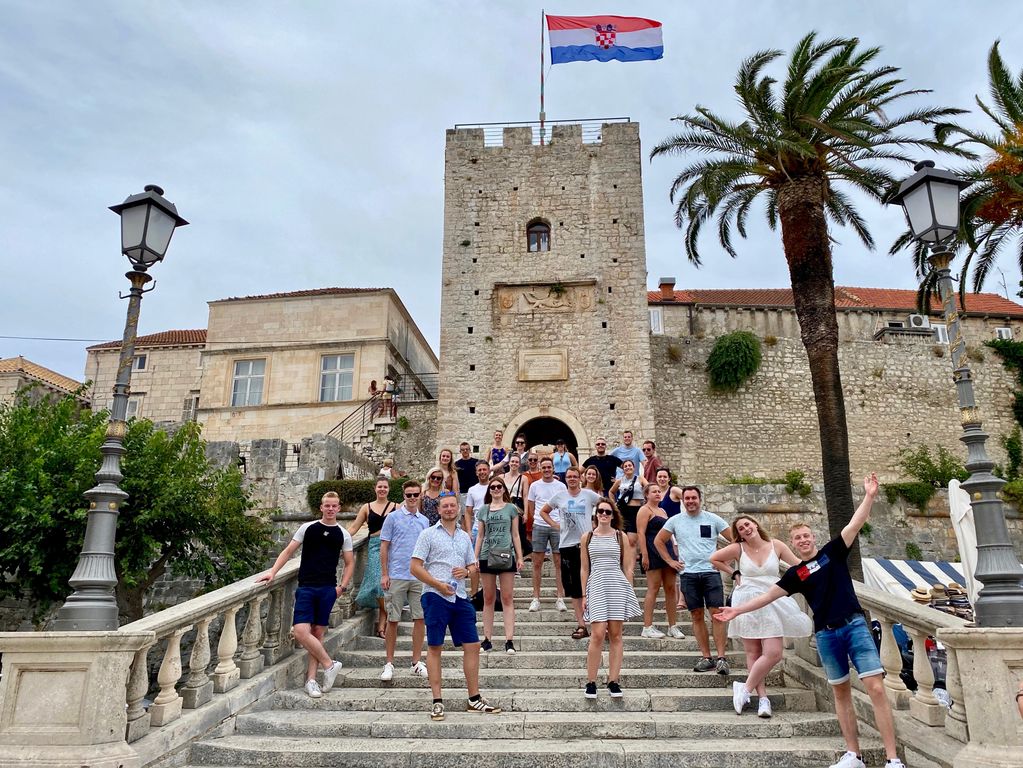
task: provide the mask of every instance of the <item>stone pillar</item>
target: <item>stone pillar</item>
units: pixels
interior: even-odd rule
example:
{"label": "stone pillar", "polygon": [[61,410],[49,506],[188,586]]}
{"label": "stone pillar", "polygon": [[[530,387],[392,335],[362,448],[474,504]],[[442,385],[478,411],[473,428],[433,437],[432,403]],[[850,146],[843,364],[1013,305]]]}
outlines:
{"label": "stone pillar", "polygon": [[3,656],[3,676],[0,682],[0,767],[46,766],[50,768],[136,768],[141,764],[138,755],[125,741],[127,682],[132,661],[138,651],[156,642],[153,632],[73,632],[0,633],[0,652]]}
{"label": "stone pillar", "polygon": [[1023,768],[1023,727],[1014,699],[1023,670],[1023,628],[988,628],[967,627],[939,630],[938,639],[954,650],[958,665],[970,742],[955,756],[953,768]]}

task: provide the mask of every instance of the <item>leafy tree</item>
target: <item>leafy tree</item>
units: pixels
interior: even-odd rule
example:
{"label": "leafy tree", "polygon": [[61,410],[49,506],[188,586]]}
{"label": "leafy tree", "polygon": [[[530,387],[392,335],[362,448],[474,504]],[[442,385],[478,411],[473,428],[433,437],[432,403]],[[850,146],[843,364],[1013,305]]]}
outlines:
{"label": "leafy tree", "polygon": [[[942,123],[935,127],[935,136],[940,140],[956,139],[952,146],[965,150],[969,148],[981,152],[981,158],[977,163],[957,172],[970,186],[962,192],[960,230],[953,248],[965,253],[960,275],[960,297],[964,304],[967,285],[979,293],[1002,248],[1015,240],[1017,261],[1023,270],[1023,69],[1014,77],[1003,60],[996,40],[988,54],[989,105],[977,95],[977,105],[994,125],[995,133],[969,130],[959,125]],[[929,253],[923,245],[915,242],[907,230],[890,248],[893,254],[905,248],[911,248],[918,275],[923,280],[919,304],[924,305],[928,296],[937,295],[934,275],[927,260]]]}
{"label": "leafy tree", "polygon": [[[237,468],[217,468],[206,459],[199,425],[188,422],[172,433],[157,429],[148,420],[133,420],[127,425],[122,488],[130,495],[119,516],[115,554],[116,592],[122,622],[142,617],[145,593],[164,572],[200,580],[207,587],[218,587],[254,572],[264,562],[271,544],[271,528],[261,517],[247,514],[251,506]],[[32,400],[22,394],[11,404],[0,407],[0,528],[4,533],[0,551],[0,570],[14,577],[0,582],[0,594],[26,597],[32,602],[37,618],[69,593],[67,582],[73,572],[83,542],[87,512],[83,493],[93,486],[108,414],[81,412],[72,398]]]}
{"label": "leafy tree", "polygon": [[755,200],[764,200],[767,222],[773,231],[780,222],[783,248],[790,275],[795,308],[810,368],[819,424],[825,492],[831,534],[837,535],[853,513],[845,411],[838,362],[838,339],[829,224],[849,225],[866,247],[875,247],[865,222],[842,186],[849,186],[879,201],[895,184],[884,162],[910,163],[904,148],[915,147],[954,152],[936,141],[905,134],[907,126],[945,120],[961,110],[923,107],[894,115],[895,104],[922,91],[904,89],[895,67],[874,65],[880,48],[861,49],[856,38],[820,40],[810,32],[792,50],[783,84],[763,71],[784,54],[776,49],[756,53],[741,63],[734,88],[745,119],[735,123],[702,106],[675,119],[683,129],[654,148],[651,156],[700,154],[705,156],[684,166],[669,190],[678,227],[685,229],[685,251],[691,263],[700,266],[699,237],[704,224],[716,218],[718,240],[730,256],[737,256],[732,240],[733,230],[745,239],[748,215]]}

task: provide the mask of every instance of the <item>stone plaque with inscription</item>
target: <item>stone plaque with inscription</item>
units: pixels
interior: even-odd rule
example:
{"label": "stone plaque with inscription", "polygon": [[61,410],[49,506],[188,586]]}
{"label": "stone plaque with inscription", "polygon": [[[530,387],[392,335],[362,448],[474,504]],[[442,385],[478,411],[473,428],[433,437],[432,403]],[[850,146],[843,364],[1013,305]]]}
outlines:
{"label": "stone plaque with inscription", "polygon": [[566,348],[549,348],[547,349],[528,349],[519,351],[518,381],[541,381],[568,380],[568,354]]}

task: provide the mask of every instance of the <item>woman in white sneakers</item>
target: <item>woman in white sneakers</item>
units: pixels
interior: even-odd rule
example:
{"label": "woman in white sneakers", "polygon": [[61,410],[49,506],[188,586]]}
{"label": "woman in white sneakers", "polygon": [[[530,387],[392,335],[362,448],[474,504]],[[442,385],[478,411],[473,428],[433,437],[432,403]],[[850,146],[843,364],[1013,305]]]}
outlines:
{"label": "woman in white sneakers", "polygon": [[475,546],[475,554],[480,570],[483,592],[483,618],[484,638],[481,644],[481,651],[491,651],[497,587],[499,580],[501,595],[506,654],[515,654],[515,649],[513,641],[515,620],[514,607],[515,574],[523,567],[523,561],[518,524],[521,511],[510,500],[507,487],[500,475],[489,481],[483,504],[475,515],[478,525],[478,533]]}
{"label": "woman in white sneakers", "polygon": [[[742,639],[747,661],[748,677],[744,683],[733,682],[733,706],[739,715],[755,691],[759,697],[758,715],[763,718],[771,718],[772,712],[764,681],[773,667],[782,660],[784,637],[807,637],[814,627],[809,616],[803,613],[792,598],[785,596],[759,609],[741,614],[729,622],[728,637]],[[731,595],[732,605],[737,607],[764,594],[774,586],[780,577],[780,561],[793,566],[802,562],[783,541],[770,537],[755,519],[744,515],[736,518],[731,525],[733,543],[711,555],[710,562],[718,570],[731,575],[735,586]]]}
{"label": "woman in white sneakers", "polygon": [[[637,531],[642,566],[646,573],[647,587],[644,603],[644,626],[641,637],[650,638],[663,638],[665,634],[653,626],[653,618],[658,592],[663,590],[668,623],[668,636],[677,639],[683,639],[684,635],[677,625],[676,582],[676,571],[662,559],[654,544],[654,540],[668,519],[668,514],[660,505],[662,498],[662,488],[654,482],[645,487],[646,504],[641,507],[637,515]],[[667,548],[673,558],[678,558],[674,546],[670,541]]]}
{"label": "woman in white sneakers", "polygon": [[597,698],[596,678],[600,664],[605,635],[609,643],[607,690],[612,698],[619,698],[623,696],[619,678],[624,656],[623,625],[625,621],[640,615],[641,609],[631,582],[633,555],[627,536],[622,532],[622,518],[612,501],[601,499],[595,509],[596,526],[593,531],[584,533],[581,540],[581,578],[583,591],[584,619],[590,623],[590,637],[587,655],[587,682],[584,693],[587,699]]}

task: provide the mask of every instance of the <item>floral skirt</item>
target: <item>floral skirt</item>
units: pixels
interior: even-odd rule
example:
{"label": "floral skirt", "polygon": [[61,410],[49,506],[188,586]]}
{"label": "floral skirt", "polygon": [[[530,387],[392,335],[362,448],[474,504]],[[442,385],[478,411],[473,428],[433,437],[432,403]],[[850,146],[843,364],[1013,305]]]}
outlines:
{"label": "floral skirt", "polygon": [[369,538],[367,563],[356,601],[359,606],[365,608],[377,608],[377,600],[383,599],[384,595],[381,585],[380,549],[381,543],[379,536],[373,536]]}

